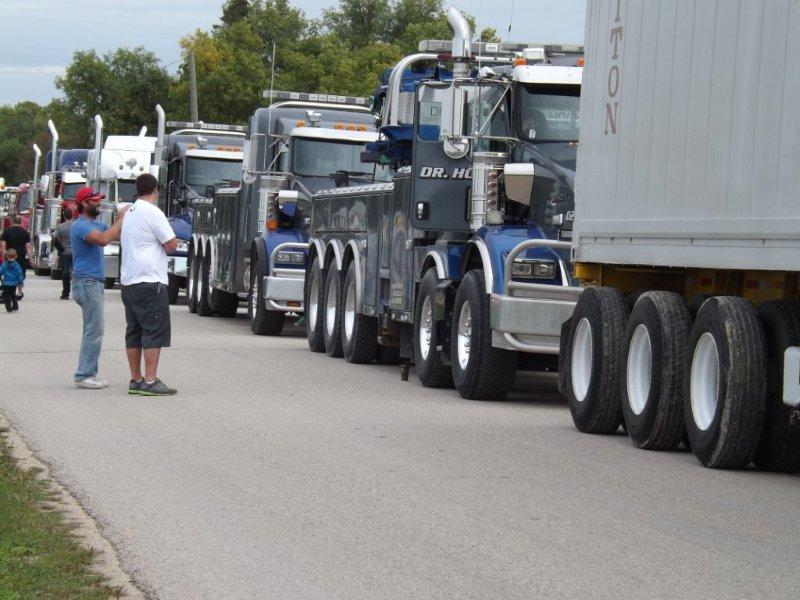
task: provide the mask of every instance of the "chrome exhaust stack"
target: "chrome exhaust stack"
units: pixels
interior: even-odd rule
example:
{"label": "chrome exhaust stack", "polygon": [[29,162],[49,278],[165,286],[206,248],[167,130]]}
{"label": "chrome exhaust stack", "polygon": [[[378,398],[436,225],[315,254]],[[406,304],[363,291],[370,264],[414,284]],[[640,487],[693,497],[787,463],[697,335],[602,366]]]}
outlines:
{"label": "chrome exhaust stack", "polygon": [[94,116],[95,126],[94,157],[93,178],[97,181],[100,177],[101,154],[102,150],[102,142],[103,120],[99,114]]}
{"label": "chrome exhaust stack", "polygon": [[468,64],[471,56],[471,44],[472,32],[469,24],[461,12],[453,6],[447,7],[447,20],[453,30],[454,34],[452,42],[451,54],[453,61],[453,80],[468,76],[469,70]]}

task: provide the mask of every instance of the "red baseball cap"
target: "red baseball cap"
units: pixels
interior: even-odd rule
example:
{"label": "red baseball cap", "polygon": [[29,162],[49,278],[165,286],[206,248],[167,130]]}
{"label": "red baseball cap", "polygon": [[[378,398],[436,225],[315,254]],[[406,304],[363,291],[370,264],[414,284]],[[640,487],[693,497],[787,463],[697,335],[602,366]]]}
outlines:
{"label": "red baseball cap", "polygon": [[90,187],[82,187],[77,193],[75,199],[76,204],[80,204],[86,201],[97,201],[105,198],[105,195],[95,191]]}

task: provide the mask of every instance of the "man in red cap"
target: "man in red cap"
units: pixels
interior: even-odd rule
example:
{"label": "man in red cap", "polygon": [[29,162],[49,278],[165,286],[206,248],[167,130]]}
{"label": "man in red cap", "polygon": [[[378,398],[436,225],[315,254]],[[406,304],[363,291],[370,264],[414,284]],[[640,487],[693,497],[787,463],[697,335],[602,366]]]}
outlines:
{"label": "man in red cap", "polygon": [[74,376],[74,382],[77,387],[95,389],[107,387],[108,383],[98,377],[98,364],[104,330],[104,259],[102,247],[119,238],[123,213],[110,228],[96,218],[100,215],[100,205],[104,195],[94,191],[89,186],[78,190],[75,200],[79,216],[72,226],[70,233],[73,257],[72,295],[82,311],[83,323],[83,332],[77,369]]}

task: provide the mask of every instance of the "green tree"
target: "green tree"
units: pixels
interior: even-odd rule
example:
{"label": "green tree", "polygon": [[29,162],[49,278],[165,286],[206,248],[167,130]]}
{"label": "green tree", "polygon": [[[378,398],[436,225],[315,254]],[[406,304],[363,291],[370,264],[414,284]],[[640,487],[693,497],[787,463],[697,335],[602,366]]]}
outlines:
{"label": "green tree", "polygon": [[141,47],[132,49],[120,48],[100,58],[94,51],[77,51],[64,76],[56,79],[56,87],[64,92],[64,106],[74,114],[79,129],[91,130],[91,123],[95,114],[100,114],[103,118],[106,131],[121,134],[136,134],[144,124],[153,132],[155,124],[154,104],[165,102],[171,81],[169,74],[158,63],[157,56]]}

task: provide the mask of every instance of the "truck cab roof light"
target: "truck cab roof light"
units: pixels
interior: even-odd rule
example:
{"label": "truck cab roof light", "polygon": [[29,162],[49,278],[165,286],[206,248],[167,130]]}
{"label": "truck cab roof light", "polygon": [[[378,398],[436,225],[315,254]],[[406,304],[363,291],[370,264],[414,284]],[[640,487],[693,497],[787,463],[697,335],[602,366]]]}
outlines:
{"label": "truck cab roof light", "polygon": [[[543,49],[546,56],[570,54],[584,54],[584,46],[569,44],[557,44],[537,42],[518,43],[514,42],[503,42],[499,43],[489,42],[472,42],[471,51],[473,55],[504,55],[510,58],[516,54],[530,48]],[[421,40],[418,46],[418,52],[442,54],[450,54],[452,47],[452,40]]]}
{"label": "truck cab roof light", "polygon": [[298,119],[295,124],[296,127],[305,127],[306,125],[306,121],[301,119]]}
{"label": "truck cab roof light", "polygon": [[248,129],[246,126],[209,123],[205,123],[201,121],[195,122],[167,121],[165,125],[172,129],[195,129],[213,131],[222,131],[246,133]]}
{"label": "truck cab roof light", "polygon": [[576,66],[580,67],[584,67],[585,63],[585,57],[581,56],[582,57],[578,57],[576,61]]}
{"label": "truck cab roof light", "polygon": [[338,130],[344,130],[345,128],[345,127],[343,123],[336,123],[335,125],[335,129]]}
{"label": "truck cab roof light", "polygon": [[334,94],[325,94],[285,91],[273,90],[274,91],[266,90],[263,93],[263,98],[275,101],[282,101],[291,100],[309,102],[321,102],[339,104],[353,104],[363,106],[369,106],[371,102],[370,98],[366,97],[346,96],[342,96]]}

